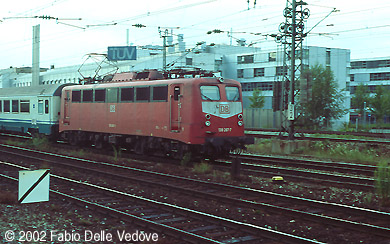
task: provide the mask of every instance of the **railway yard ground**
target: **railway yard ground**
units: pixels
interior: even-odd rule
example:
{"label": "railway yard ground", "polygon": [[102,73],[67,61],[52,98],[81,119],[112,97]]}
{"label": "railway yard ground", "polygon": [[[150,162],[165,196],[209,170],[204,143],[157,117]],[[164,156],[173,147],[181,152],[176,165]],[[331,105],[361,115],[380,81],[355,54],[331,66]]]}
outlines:
{"label": "railway yard ground", "polygon": [[[347,172],[333,165],[327,170],[309,166],[281,165],[281,161],[266,162],[267,158],[251,160],[249,157],[259,154],[272,158],[276,156],[285,161],[289,159],[331,162],[339,162],[375,166],[379,164],[386,165],[390,158],[390,145],[353,142],[312,141],[302,142],[289,156],[279,152],[271,153],[276,142],[279,146],[285,142],[274,139],[258,139],[255,145],[249,146],[247,158],[242,158],[241,175],[237,178],[230,177],[230,166],[205,161],[194,163],[183,161],[172,164],[160,161],[148,162],[142,159],[126,159],[128,155],[115,150],[107,153],[114,156],[109,156],[84,149],[79,150],[47,147],[45,142],[37,141],[22,144],[54,153],[68,154],[75,157],[104,162],[114,162],[122,166],[192,179],[197,181],[192,183],[199,186],[198,192],[219,195],[211,188],[215,185],[206,186],[209,191],[199,185],[208,183],[216,183],[215,187],[222,185],[231,185],[239,188],[254,189],[259,194],[278,194],[292,197],[292,200],[309,199],[319,203],[329,203],[357,210],[369,211],[361,216],[372,218],[366,214],[370,211],[386,217],[368,223],[361,229],[332,222],[334,218],[344,219],[344,222],[353,222],[360,223],[362,219],[351,214],[344,218],[341,213],[332,215],[329,211],[321,212],[320,207],[315,204],[305,208],[298,203],[283,203],[282,198],[271,198],[267,200],[265,195],[259,198],[264,202],[249,194],[245,195],[240,191],[223,194],[233,199],[230,203],[222,199],[213,199],[209,196],[196,198],[194,192],[183,193],[174,188],[163,189],[169,186],[168,179],[156,186],[149,186],[145,183],[128,183],[125,179],[102,176],[98,174],[83,175],[70,168],[64,169],[42,160],[38,168],[50,168],[53,174],[58,174],[84,182],[90,182],[164,203],[182,207],[239,222],[257,226],[274,231],[278,231],[317,242],[330,243],[390,243],[390,199],[375,187],[376,169],[363,169],[371,172],[362,173],[356,169]],[[91,238],[88,242],[103,243],[102,239],[93,240],[93,234],[100,238],[108,233],[118,236],[115,242],[119,242],[118,235],[137,233],[137,238],[144,238],[142,243],[155,243],[152,239],[146,240],[147,235],[156,232],[153,228],[141,227],[85,205],[77,205],[60,197],[54,197],[52,193],[49,202],[22,205],[17,203],[17,185],[6,183],[0,180],[0,225],[1,235],[0,239],[4,238],[5,230],[12,230],[17,234],[28,231],[46,232],[48,244],[53,235],[50,231],[54,231],[55,241],[62,243],[75,243],[74,241],[58,240],[63,236],[80,233]],[[237,243],[277,243],[302,242],[286,240],[251,239],[253,235],[248,234],[246,238],[236,239]],[[158,232],[158,243],[187,243],[182,240],[177,240],[169,234]],[[314,173],[325,174],[326,171],[331,171],[333,179],[326,183],[327,176],[319,180]],[[249,168],[253,164],[260,164],[273,170],[269,171]],[[329,223],[317,218],[330,213]],[[0,161],[10,162],[13,156],[1,156]],[[273,210],[267,205],[280,203],[279,210]],[[295,168],[300,168],[299,176],[290,174]],[[250,207],[243,204],[246,200],[258,205]],[[297,211],[304,210],[307,217],[300,217]],[[357,181],[357,176],[363,176],[367,181]],[[294,205],[294,210],[287,210],[288,205]],[[272,176],[283,176],[283,180],[278,180]],[[344,182],[344,177],[354,181]],[[369,225],[377,226],[370,231]],[[306,175],[303,171],[307,171],[311,175]],[[138,171],[137,177],[143,173]]]}

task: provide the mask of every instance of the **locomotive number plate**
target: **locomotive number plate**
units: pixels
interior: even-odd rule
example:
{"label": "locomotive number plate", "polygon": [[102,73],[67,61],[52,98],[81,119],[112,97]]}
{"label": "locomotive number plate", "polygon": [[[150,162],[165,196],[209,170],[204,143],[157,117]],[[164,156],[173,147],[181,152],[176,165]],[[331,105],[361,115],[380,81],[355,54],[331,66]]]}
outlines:
{"label": "locomotive number plate", "polygon": [[218,132],[231,132],[232,130],[232,128],[218,128]]}

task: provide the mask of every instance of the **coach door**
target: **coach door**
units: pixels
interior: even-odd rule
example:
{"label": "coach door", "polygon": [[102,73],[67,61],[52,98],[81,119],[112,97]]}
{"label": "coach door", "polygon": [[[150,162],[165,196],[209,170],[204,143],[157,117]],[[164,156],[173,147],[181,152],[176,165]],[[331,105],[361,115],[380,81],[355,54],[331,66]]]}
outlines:
{"label": "coach door", "polygon": [[169,91],[170,97],[169,95],[170,99],[169,103],[170,107],[169,109],[170,111],[170,130],[174,132],[180,132],[181,130],[181,107],[182,93],[183,85],[181,84],[174,84],[170,86],[170,93]]}
{"label": "coach door", "polygon": [[69,125],[70,121],[70,104],[69,104],[71,100],[70,97],[70,91],[68,90],[66,91],[65,92],[64,105],[64,109],[63,122],[64,124]]}

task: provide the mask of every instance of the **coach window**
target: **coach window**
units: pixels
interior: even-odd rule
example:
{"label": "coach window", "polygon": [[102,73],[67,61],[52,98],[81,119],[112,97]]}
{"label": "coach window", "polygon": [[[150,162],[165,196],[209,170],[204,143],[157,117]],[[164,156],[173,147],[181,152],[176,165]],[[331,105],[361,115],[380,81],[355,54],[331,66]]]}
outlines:
{"label": "coach window", "polygon": [[134,100],[134,88],[121,88],[121,92],[120,101],[123,102],[133,102]]}
{"label": "coach window", "polygon": [[106,90],[104,89],[96,89],[95,92],[95,102],[105,102],[106,92]]}
{"label": "coach window", "polygon": [[167,101],[168,95],[168,86],[155,86],[157,87],[153,87],[153,97],[152,95],[153,101]]}
{"label": "coach window", "polygon": [[3,109],[2,104],[3,104],[1,100],[0,101],[0,113],[4,112],[3,111]]}
{"label": "coach window", "polygon": [[49,100],[45,100],[45,114],[48,114],[49,112]]}
{"label": "coach window", "polygon": [[81,100],[81,92],[79,89],[78,91],[74,90],[73,92],[72,90],[72,102],[80,102]]}
{"label": "coach window", "polygon": [[19,100],[12,100],[12,112],[14,113],[18,113],[19,111]]}
{"label": "coach window", "polygon": [[136,101],[149,101],[150,99],[150,87],[137,87],[136,90]]}
{"label": "coach window", "polygon": [[230,101],[239,101],[240,98],[239,89],[238,87],[228,86],[225,87],[225,88],[227,100]]}
{"label": "coach window", "polygon": [[207,100],[211,101],[220,100],[220,96],[219,87],[217,86],[202,86],[200,87],[201,93],[201,97],[203,100]]}
{"label": "coach window", "polygon": [[81,101],[86,102],[92,102],[93,98],[93,91],[92,89],[90,90],[83,90],[83,97],[82,95],[83,100]]}
{"label": "coach window", "polygon": [[39,99],[41,100],[38,100],[38,114],[43,114],[43,100]]}
{"label": "coach window", "polygon": [[108,88],[107,91],[107,102],[110,103],[117,103],[118,101],[118,90],[120,89],[116,88]]}
{"label": "coach window", "polygon": [[3,102],[4,108],[4,112],[9,113],[10,111],[10,100],[4,100],[4,104]]}
{"label": "coach window", "polygon": [[20,112],[25,113],[30,113],[30,101],[28,100],[20,100]]}

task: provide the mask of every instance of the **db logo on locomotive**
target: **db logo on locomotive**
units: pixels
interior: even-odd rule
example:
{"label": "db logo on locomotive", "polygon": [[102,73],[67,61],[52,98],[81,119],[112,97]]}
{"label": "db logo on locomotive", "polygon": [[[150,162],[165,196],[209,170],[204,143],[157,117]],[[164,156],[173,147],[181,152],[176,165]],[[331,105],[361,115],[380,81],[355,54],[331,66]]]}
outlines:
{"label": "db logo on locomotive", "polygon": [[219,109],[219,113],[222,114],[229,114],[230,112],[230,108],[229,104],[223,104],[225,105],[220,104]]}

